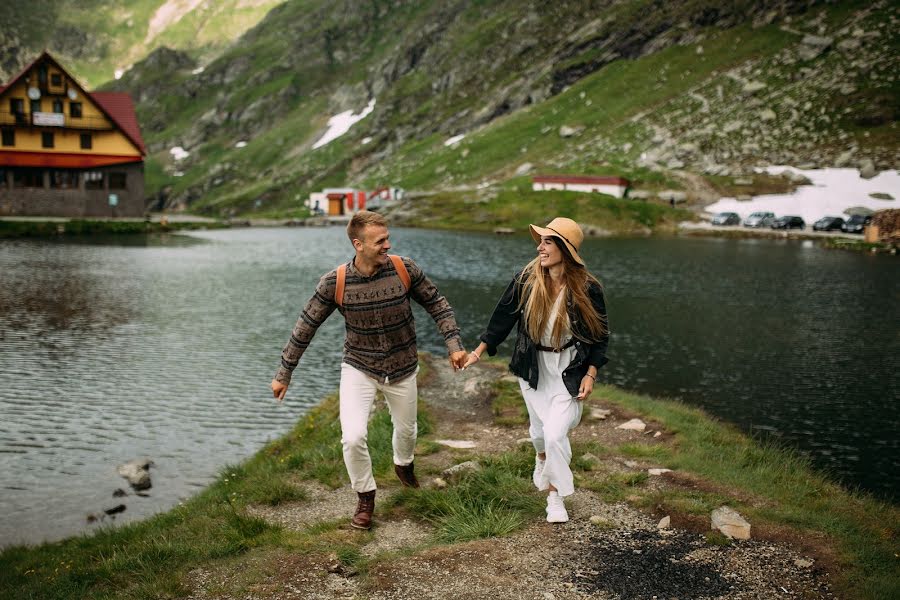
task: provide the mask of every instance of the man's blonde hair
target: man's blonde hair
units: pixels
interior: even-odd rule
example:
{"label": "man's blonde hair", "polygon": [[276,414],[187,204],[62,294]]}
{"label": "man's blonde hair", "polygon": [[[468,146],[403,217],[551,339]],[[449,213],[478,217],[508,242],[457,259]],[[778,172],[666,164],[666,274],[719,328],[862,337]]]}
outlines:
{"label": "man's blonde hair", "polygon": [[362,210],[355,214],[351,219],[347,227],[347,234],[351,242],[355,239],[362,239],[362,232],[367,225],[374,225],[387,227],[387,220],[380,214],[372,211]]}

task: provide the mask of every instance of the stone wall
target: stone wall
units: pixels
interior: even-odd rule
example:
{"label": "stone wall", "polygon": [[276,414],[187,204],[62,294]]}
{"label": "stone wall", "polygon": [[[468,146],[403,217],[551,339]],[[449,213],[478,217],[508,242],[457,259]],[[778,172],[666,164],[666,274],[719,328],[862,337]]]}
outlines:
{"label": "stone wall", "polygon": [[[145,211],[143,163],[135,163],[79,171],[78,186],[70,189],[55,189],[50,186],[49,169],[43,172],[43,187],[14,187],[13,169],[0,167],[0,197],[0,216],[52,216],[78,218],[85,217],[142,217]],[[87,171],[104,173],[102,189],[87,189],[84,175]],[[126,173],[125,189],[109,189],[109,173]],[[110,206],[110,197],[113,193],[117,198],[116,206]]]}

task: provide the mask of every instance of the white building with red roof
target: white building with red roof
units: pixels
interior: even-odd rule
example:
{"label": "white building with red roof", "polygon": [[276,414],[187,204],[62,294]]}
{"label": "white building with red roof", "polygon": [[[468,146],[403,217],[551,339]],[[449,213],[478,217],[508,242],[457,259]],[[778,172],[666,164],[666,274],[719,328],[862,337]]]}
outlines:
{"label": "white building with red roof", "polygon": [[573,175],[535,175],[532,179],[534,191],[552,190],[575,191],[607,194],[619,198],[624,196],[630,184],[629,180],[619,177]]}

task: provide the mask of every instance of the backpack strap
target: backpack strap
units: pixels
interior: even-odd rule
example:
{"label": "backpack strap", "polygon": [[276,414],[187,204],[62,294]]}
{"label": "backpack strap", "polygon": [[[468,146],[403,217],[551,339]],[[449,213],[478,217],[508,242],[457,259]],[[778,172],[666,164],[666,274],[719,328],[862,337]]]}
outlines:
{"label": "backpack strap", "polygon": [[346,274],[346,264],[342,264],[336,268],[336,284],[334,301],[339,307],[343,307],[343,302]]}
{"label": "backpack strap", "polygon": [[411,284],[411,279],[407,269],[401,257],[396,255],[388,255],[392,262],[406,290],[409,291]]}
{"label": "backpack strap", "polygon": [[[336,283],[334,301],[339,307],[343,306],[344,293],[346,278],[346,264],[342,264],[336,268]],[[401,257],[396,255],[388,255],[405,289],[408,291],[411,286],[411,279],[407,269]]]}

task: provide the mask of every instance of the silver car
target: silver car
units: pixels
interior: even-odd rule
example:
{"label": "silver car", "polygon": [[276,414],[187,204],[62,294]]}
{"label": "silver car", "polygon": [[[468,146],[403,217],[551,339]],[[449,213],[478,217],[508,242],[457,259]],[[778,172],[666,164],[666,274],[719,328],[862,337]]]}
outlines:
{"label": "silver car", "polygon": [[774,213],[770,212],[752,212],[743,222],[743,227],[756,228],[761,228],[770,226],[773,221],[774,221],[775,217]]}

